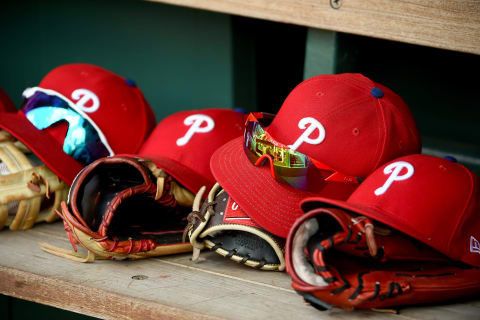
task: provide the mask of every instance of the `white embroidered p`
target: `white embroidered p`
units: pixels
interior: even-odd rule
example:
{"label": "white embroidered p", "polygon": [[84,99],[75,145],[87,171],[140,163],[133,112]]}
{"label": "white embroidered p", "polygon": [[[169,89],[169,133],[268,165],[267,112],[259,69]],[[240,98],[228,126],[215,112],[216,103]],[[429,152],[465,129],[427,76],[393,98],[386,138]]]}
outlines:
{"label": "white embroidered p", "polygon": [[[79,100],[74,104],[78,107],[83,111],[89,113],[90,113],[94,112],[98,110],[100,106],[100,102],[98,97],[96,94],[89,90],[85,89],[76,89],[76,90],[72,92],[71,96],[73,100]],[[86,105],[89,104],[90,100],[91,101],[91,105],[87,107]]]}
{"label": "white embroidered p", "polygon": [[[373,192],[378,196],[383,194],[389,189],[393,182],[405,180],[409,178],[413,175],[414,171],[414,167],[410,163],[402,161],[398,161],[391,164],[385,167],[383,171],[386,175],[390,174],[390,175],[382,187],[378,188]],[[402,175],[399,175],[404,168],[408,171]]]}
{"label": "white embroidered p", "polygon": [[[214,120],[210,117],[206,115],[198,114],[194,114],[196,115],[191,115],[184,119],[184,124],[190,127],[184,136],[178,139],[177,139],[176,143],[179,147],[187,144],[195,133],[205,133],[209,132],[213,129],[215,125]],[[206,126],[202,126],[205,122]]]}
{"label": "white embroidered p", "polygon": [[[298,126],[300,129],[305,130],[300,137],[296,140],[294,144],[288,146],[293,150],[296,150],[303,142],[316,145],[320,143],[324,140],[325,136],[325,130],[322,124],[317,120],[311,117],[306,117],[299,120]],[[318,128],[318,137],[313,139],[309,136]]]}

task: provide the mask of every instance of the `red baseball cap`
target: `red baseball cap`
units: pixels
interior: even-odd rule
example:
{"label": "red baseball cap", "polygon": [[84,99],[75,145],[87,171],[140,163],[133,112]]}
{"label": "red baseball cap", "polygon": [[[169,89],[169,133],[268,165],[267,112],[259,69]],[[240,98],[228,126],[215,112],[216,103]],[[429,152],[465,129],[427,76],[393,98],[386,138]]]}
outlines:
{"label": "red baseball cap", "polygon": [[[392,91],[360,74],[340,74],[316,76],[299,84],[288,96],[271,124],[265,130],[279,143],[293,147],[298,151],[329,166],[337,171],[347,175],[364,178],[382,164],[402,155],[420,152],[421,147],[419,135],[413,116],[404,101]],[[281,237],[287,237],[289,230],[296,218],[302,214],[298,204],[303,198],[315,195],[344,200],[354,191],[354,184],[347,184],[338,191],[338,183],[321,181],[325,187],[318,193],[314,193],[295,189],[277,182],[271,177],[268,166],[256,167],[249,161],[243,149],[243,138],[239,138],[223,146],[212,156],[211,165],[212,172],[217,180],[255,222],[271,233]]]}
{"label": "red baseball cap", "polygon": [[[37,87],[27,89],[24,93],[27,103],[29,97],[36,92],[40,92],[57,97],[69,102],[70,106],[93,126],[108,150],[110,154],[119,153],[134,153],[138,151],[142,144],[154,127],[156,122],[153,111],[134,82],[119,76],[98,66],[87,64],[67,64],[55,68],[45,76]],[[0,128],[4,129],[21,141],[29,148],[53,171],[66,183],[71,184],[75,176],[84,166],[62,150],[69,126],[68,121],[58,121],[43,130],[37,129],[27,117],[22,109],[14,114],[0,114]]]}
{"label": "red baseball cap", "polygon": [[374,219],[429,245],[452,259],[459,260],[474,266],[480,266],[480,196],[479,179],[477,175],[458,163],[445,159],[419,154],[399,158],[382,166],[369,176],[346,201],[341,201],[317,197],[305,199],[301,204],[302,209],[306,212],[313,208],[335,206]]}
{"label": "red baseball cap", "polygon": [[13,102],[2,88],[0,88],[0,112],[5,112],[3,111],[10,112],[16,112],[16,108]]}
{"label": "red baseball cap", "polygon": [[243,134],[246,115],[230,109],[212,108],[200,110],[182,111],[171,115],[163,119],[156,127],[140,149],[139,155],[152,160],[189,190],[195,193],[204,185],[210,190],[216,182],[209,168],[210,159],[215,150],[229,141]]}

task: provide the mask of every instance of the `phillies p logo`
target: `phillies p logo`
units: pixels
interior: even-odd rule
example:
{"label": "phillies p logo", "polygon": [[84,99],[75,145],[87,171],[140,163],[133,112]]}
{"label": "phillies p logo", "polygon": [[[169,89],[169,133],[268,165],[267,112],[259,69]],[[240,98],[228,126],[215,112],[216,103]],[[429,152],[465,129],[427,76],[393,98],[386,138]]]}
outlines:
{"label": "phillies p logo", "polygon": [[187,117],[184,121],[185,125],[190,127],[184,136],[178,139],[177,139],[176,143],[179,147],[187,144],[194,134],[199,133],[205,133],[209,132],[213,129],[215,125],[214,120],[210,117],[206,115],[198,114],[194,114],[196,115],[191,115]]}
{"label": "phillies p logo", "polygon": [[[325,130],[323,126],[319,121],[312,117],[306,117],[299,120],[298,126],[300,129],[305,130],[300,137],[296,140],[294,144],[288,146],[293,150],[296,150],[301,144],[305,142],[311,144],[315,144],[313,145],[319,144],[324,140],[325,136]],[[309,136],[314,132],[318,130],[318,136],[314,139]]]}
{"label": "phillies p logo", "polygon": [[[85,112],[90,113],[94,112],[98,110],[100,106],[100,102],[99,99],[96,94],[89,90],[85,89],[76,89],[76,90],[72,92],[71,96],[74,101],[76,100],[75,105]],[[87,108],[87,105],[91,105],[89,106]]]}
{"label": "phillies p logo", "polygon": [[[414,167],[410,163],[402,161],[392,163],[385,167],[383,171],[385,175],[390,175],[382,187],[378,188],[373,192],[378,196],[383,194],[389,189],[393,182],[406,180],[412,176],[414,172]],[[403,169],[408,170],[404,174],[400,175]]]}

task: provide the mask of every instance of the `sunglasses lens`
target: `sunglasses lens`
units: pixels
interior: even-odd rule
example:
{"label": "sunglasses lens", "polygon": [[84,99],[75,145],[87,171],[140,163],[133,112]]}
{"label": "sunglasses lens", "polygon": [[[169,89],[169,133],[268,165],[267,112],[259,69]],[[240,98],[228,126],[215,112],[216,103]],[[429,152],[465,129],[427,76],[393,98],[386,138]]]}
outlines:
{"label": "sunglasses lens", "polygon": [[68,121],[68,128],[63,145],[63,151],[84,165],[86,165],[101,157],[110,155],[110,153],[99,137],[98,133],[92,125],[81,115],[71,108],[68,103],[59,97],[41,92],[36,92],[30,97],[26,101],[22,109],[29,120],[37,129],[42,130],[47,128],[61,121]]}
{"label": "sunglasses lens", "polygon": [[246,128],[244,134],[244,149],[246,154],[250,161],[254,164],[262,157],[267,161],[266,155],[271,160],[275,173],[275,179],[280,182],[288,184],[297,189],[306,189],[308,185],[308,172],[312,169],[313,165],[308,157],[285,146],[273,140],[263,128],[256,118],[252,114],[246,124]]}
{"label": "sunglasses lens", "polygon": [[244,134],[244,149],[248,157],[253,164],[263,155],[262,151],[257,149],[257,140],[261,140],[264,133],[263,129],[258,122],[250,122],[250,121],[246,124],[246,128]]}

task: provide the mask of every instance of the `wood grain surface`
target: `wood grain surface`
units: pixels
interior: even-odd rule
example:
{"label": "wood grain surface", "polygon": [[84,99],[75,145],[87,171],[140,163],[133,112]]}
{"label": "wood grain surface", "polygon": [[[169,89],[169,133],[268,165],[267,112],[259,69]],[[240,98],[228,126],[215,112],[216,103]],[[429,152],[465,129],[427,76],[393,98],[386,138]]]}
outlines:
{"label": "wood grain surface", "polygon": [[51,255],[41,250],[37,242],[46,242],[64,248],[71,248],[61,223],[39,225],[31,230],[14,232],[7,230],[0,231],[0,293],[88,315],[106,319],[264,319],[450,319],[477,319],[480,314],[480,299],[428,307],[403,308],[398,314],[388,314],[365,311],[348,312],[335,308],[326,312],[321,312],[304,303],[302,298],[291,289],[289,276],[285,273],[259,271],[239,265],[210,252],[202,252],[200,263],[191,263],[189,254],[133,261],[121,261],[101,260],[88,264],[75,262]]}
{"label": "wood grain surface", "polygon": [[480,0],[397,0],[393,1],[385,0],[337,0],[341,2],[340,9],[334,9],[330,4],[330,0],[253,0],[249,1],[239,0],[149,0],[151,1],[171,4],[244,16],[294,24],[316,28],[343,32],[452,50],[480,54]]}

